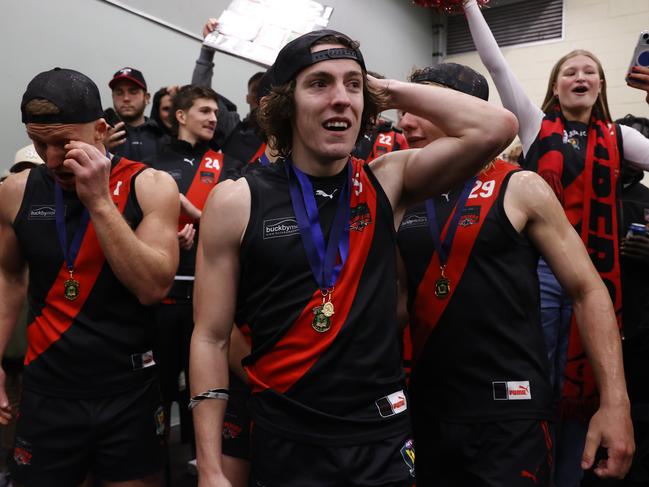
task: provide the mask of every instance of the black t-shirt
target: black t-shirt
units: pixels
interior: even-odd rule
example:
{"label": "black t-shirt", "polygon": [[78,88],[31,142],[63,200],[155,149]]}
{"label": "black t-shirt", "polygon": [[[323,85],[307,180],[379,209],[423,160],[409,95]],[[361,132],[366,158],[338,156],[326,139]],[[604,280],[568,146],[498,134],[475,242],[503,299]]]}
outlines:
{"label": "black t-shirt", "polygon": [[[351,192],[349,256],[336,283],[332,298],[335,308],[330,330],[323,333],[314,330],[312,308],[321,304],[322,296],[308,263],[290,198],[284,160],[250,171],[245,175],[251,190],[251,214],[242,244],[238,312],[237,322],[250,324],[253,353],[245,360],[253,390],[251,409],[255,422],[278,435],[326,444],[356,444],[408,433],[409,428],[396,320],[395,233],[390,203],[369,169],[359,160],[354,160],[354,181]],[[328,234],[345,176],[344,172],[332,178],[311,178],[325,238]]]}
{"label": "black t-shirt", "polygon": [[136,127],[126,126],[126,141],[122,144],[111,148],[111,152],[134,161],[154,160],[162,149],[162,147],[169,139],[165,133],[157,124],[154,120],[147,118],[144,123]]}
{"label": "black t-shirt", "polygon": [[[64,297],[64,281],[69,278],[56,228],[54,182],[44,164],[31,170],[28,178],[22,203],[13,226],[23,255],[29,267],[28,313],[28,348],[23,387],[42,394],[78,398],[99,397],[137,388],[154,377],[152,356],[153,320],[152,309],[141,305],[136,297],[115,276],[104,256],[91,223],[85,233],[79,254],[74,264],[74,277],[79,283],[79,297],[72,302]],[[124,205],[123,214],[130,227],[135,229],[143,217],[134,192],[135,177],[146,166],[115,156],[110,179],[110,193],[116,204]],[[63,192],[68,246],[80,224],[83,206],[74,193]]]}

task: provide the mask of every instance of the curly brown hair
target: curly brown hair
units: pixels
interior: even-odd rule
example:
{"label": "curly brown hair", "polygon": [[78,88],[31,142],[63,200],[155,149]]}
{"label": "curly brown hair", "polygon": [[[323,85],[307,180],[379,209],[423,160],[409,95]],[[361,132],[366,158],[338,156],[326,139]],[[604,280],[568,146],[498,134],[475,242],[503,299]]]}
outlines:
{"label": "curly brown hair", "polygon": [[[275,141],[273,149],[274,154],[283,157],[290,156],[293,142],[291,121],[295,115],[295,91],[296,83],[294,79],[286,83],[271,88],[270,93],[262,98],[256,116],[260,127],[267,137],[272,137]],[[363,98],[364,102],[360,128],[357,141],[361,139],[363,135],[372,129],[384,103],[385,95],[370,89],[367,82],[367,73],[363,68]],[[358,49],[360,43],[333,35],[324,37],[312,45],[327,44],[340,44],[347,48]]]}

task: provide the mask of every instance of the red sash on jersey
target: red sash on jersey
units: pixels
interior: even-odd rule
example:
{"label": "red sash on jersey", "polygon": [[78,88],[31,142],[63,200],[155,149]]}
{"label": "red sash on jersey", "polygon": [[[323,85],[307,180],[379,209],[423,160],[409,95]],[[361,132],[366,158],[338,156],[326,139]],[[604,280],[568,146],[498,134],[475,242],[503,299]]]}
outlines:
{"label": "red sash on jersey", "polygon": [[[621,325],[621,280],[620,276],[617,201],[617,183],[620,167],[619,153],[615,125],[593,116],[588,127],[588,139],[584,170],[569,186],[562,187],[561,183],[564,165],[572,161],[564,161],[564,146],[563,142],[564,122],[560,110],[557,106],[553,112],[548,114],[543,120],[536,152],[528,155],[527,159],[544,179],[550,182],[563,205],[568,219],[573,226],[581,225],[581,237],[597,270],[608,290],[615,310],[619,328]],[[571,319],[569,342],[561,408],[561,414],[566,417],[588,419],[598,407],[598,398],[594,374],[582,346],[574,315]]]}
{"label": "red sash on jersey", "polygon": [[[188,200],[197,208],[202,211],[210,191],[218,184],[219,179],[223,166],[223,153],[208,149],[203,156],[192,182],[185,195]],[[179,219],[179,231],[188,223],[195,223],[186,213],[181,211]]]}
{"label": "red sash on jersey", "polygon": [[373,240],[376,217],[376,191],[363,168],[364,160],[352,158],[353,178],[350,202],[350,235],[349,254],[336,283],[332,298],[335,308],[335,313],[331,319],[331,328],[323,333],[316,332],[312,326],[314,316],[312,308],[322,305],[322,295],[320,289],[316,289],[297,319],[277,343],[254,363],[246,366],[253,393],[270,388],[281,393],[285,392],[302,377],[307,373],[336,338],[346,321],[353,303],[367,257]]}
{"label": "red sash on jersey", "polygon": [[[64,281],[69,279],[69,272],[64,262],[45,300],[45,304],[41,312],[27,328],[28,349],[25,358],[25,365],[36,359],[54,343],[68,330],[86,302],[105,262],[105,257],[100,245],[91,218],[86,231],[79,252],[74,265],[74,277],[79,283],[79,297],[72,302],[64,297]],[[123,214],[130,192],[132,178],[147,166],[141,163],[121,158],[119,162],[111,171],[109,182],[110,193],[118,210]]]}
{"label": "red sash on jersey", "polygon": [[258,149],[248,162],[250,164],[255,163],[265,152],[267,145],[264,141],[262,143]]}
{"label": "red sash on jersey", "polygon": [[[440,265],[438,252],[434,252],[423,278],[418,288],[410,316],[410,321],[413,350],[413,365],[419,359],[429,337],[441,318],[447,306],[453,298],[455,292],[460,282],[475,243],[483,224],[500,193],[501,186],[504,179],[510,172],[516,170],[517,166],[498,160],[495,165],[479,175],[468,199],[465,208],[473,211],[466,216],[460,218],[457,231],[450,250],[446,267],[445,273],[450,282],[450,292],[444,299],[440,299],[435,296],[435,285],[440,276]],[[441,240],[445,238],[451,218],[450,216],[442,231]],[[479,211],[474,211],[475,207],[479,207]],[[478,215],[477,222],[474,215]]]}

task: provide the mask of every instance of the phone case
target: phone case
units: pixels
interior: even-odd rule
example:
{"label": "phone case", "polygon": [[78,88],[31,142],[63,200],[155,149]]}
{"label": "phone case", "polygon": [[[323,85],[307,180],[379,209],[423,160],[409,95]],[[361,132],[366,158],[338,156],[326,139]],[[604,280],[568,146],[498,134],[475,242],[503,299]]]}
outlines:
{"label": "phone case", "polygon": [[640,34],[628,70],[627,75],[631,73],[633,66],[637,66],[637,65],[649,68],[649,30],[643,30]]}

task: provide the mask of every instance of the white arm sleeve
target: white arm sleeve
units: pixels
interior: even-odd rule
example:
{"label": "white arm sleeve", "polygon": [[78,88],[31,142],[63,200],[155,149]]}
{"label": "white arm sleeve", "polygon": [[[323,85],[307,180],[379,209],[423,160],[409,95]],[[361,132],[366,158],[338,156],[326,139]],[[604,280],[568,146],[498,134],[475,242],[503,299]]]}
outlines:
{"label": "white arm sleeve", "polygon": [[522,86],[511,70],[502,54],[492,33],[481,12],[476,0],[469,0],[464,7],[472,37],[482,61],[489,72],[495,84],[504,107],[513,113],[517,117],[519,124],[519,137],[522,143],[524,155],[526,154],[539,133],[544,115],[542,111],[532,103],[525,93]]}
{"label": "white arm sleeve", "polygon": [[649,139],[645,137],[639,132],[633,128],[625,125],[620,125],[623,142],[623,158],[630,162],[636,167],[645,171],[649,171]]}

